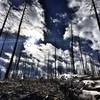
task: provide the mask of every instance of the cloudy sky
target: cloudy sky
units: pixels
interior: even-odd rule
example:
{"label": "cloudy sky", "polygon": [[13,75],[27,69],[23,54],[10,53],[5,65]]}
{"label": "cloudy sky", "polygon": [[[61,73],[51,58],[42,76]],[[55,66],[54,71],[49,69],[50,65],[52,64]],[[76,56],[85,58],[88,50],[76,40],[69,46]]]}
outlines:
{"label": "cloudy sky", "polygon": [[[70,26],[72,22],[73,32],[73,33],[75,37],[75,45],[77,45],[77,37],[80,36],[82,44],[82,47],[83,53],[89,56],[93,59],[96,60],[98,55],[100,54],[99,52],[100,48],[100,31],[99,31],[92,4],[91,5],[91,0],[33,0],[33,2],[31,6],[27,6],[27,7],[23,21],[20,34],[21,35],[21,39],[24,39],[23,45],[24,47],[23,51],[28,55],[32,54],[31,55],[36,58],[40,60],[42,65],[46,55],[47,56],[49,52],[51,56],[49,59],[54,60],[53,56],[54,54],[55,46],[57,49],[57,55],[61,56],[64,61],[68,56],[68,62],[69,60],[69,52],[68,52],[70,44],[71,39],[70,38]],[[5,56],[8,56],[8,59],[3,57],[0,58],[2,63],[7,60],[9,63],[9,59],[11,55],[11,50],[13,50],[14,40],[16,36],[16,34],[15,34],[18,30],[18,26],[20,21],[23,9],[23,0],[10,0],[10,3],[13,2],[13,9],[11,9],[10,13],[7,20],[5,27],[3,31],[6,32],[6,31],[11,35],[7,38],[6,43],[4,48],[5,52]],[[5,0],[0,0],[0,28],[1,28],[8,9],[9,7],[9,3]],[[100,13],[100,1],[96,0],[96,5],[98,12],[99,15]],[[0,43],[2,46],[2,41],[5,37],[1,36],[4,37],[0,39]],[[78,52],[78,48],[79,47],[75,46],[75,53],[76,51]],[[77,52],[75,56],[77,60],[78,57],[78,53]],[[63,66],[65,66],[64,62],[63,61]],[[14,9],[16,8],[20,9],[18,10]],[[59,59],[58,62],[60,62]]]}

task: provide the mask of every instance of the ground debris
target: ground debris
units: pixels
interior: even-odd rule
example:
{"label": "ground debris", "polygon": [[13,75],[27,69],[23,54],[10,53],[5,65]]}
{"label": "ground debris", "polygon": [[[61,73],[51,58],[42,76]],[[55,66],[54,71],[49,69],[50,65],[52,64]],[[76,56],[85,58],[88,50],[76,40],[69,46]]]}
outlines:
{"label": "ground debris", "polygon": [[[81,81],[75,78],[74,80],[74,78],[70,78],[66,80],[64,79],[43,79],[39,78],[41,79],[32,79],[16,80],[10,80],[0,81],[0,100],[99,100],[97,99],[93,99],[95,98],[99,98],[100,96],[99,94],[94,95],[94,97],[91,93],[93,92],[88,92],[88,90],[83,90],[90,87],[86,85],[88,84],[85,84],[81,79]],[[97,81],[96,83],[98,83]],[[95,88],[94,86],[93,88]]]}

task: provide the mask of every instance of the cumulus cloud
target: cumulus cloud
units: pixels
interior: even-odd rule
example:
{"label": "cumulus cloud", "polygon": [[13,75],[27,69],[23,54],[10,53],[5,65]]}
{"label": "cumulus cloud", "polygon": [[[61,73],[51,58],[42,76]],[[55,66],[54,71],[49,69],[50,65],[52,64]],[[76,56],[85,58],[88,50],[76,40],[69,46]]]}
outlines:
{"label": "cumulus cloud", "polygon": [[[33,4],[31,6],[27,5],[27,9],[26,9],[23,21],[21,27],[20,35],[23,36],[27,37],[27,39],[24,43],[25,51],[28,51],[33,54],[34,50],[36,50],[37,46],[34,44],[41,39],[42,40],[44,39],[43,32],[44,27],[45,29],[44,22],[45,24],[44,19],[44,13],[42,8],[41,7],[41,6],[37,0],[33,0]],[[6,24],[3,31],[5,31],[3,32],[7,31],[12,34],[13,33],[17,33],[19,24],[20,22],[24,7],[23,4],[22,4],[20,8],[20,10],[11,9],[10,13],[7,20]],[[7,13],[9,6],[8,2],[6,1],[8,0],[0,0],[0,27],[2,27],[3,22]],[[5,63],[6,61],[7,60],[9,63],[9,60],[10,59],[5,59]],[[35,52],[36,56],[38,56],[37,52]],[[14,44],[14,42],[12,42],[11,45]],[[9,46],[10,46],[10,45],[6,45]],[[11,55],[10,53],[9,55]],[[40,53],[39,55],[41,55]]]}
{"label": "cumulus cloud", "polygon": [[[91,1],[87,0],[71,0],[69,4],[69,8],[70,6],[71,8],[79,6],[79,8],[77,12],[76,11],[76,16],[73,20],[72,22],[73,24],[73,33],[74,35],[78,35],[79,33],[80,37],[84,38],[89,39],[93,42],[93,47],[91,48],[96,49],[100,49],[98,44],[100,43],[100,39],[97,37],[100,37],[100,33],[96,19],[95,14],[93,8]],[[66,30],[64,37],[64,38],[68,37],[70,32],[69,33],[70,28],[67,27]],[[97,3],[100,1],[95,1],[97,9],[99,8],[98,7],[100,4],[100,3]],[[98,15],[100,13],[98,9],[98,11]],[[97,40],[97,42],[94,41]]]}
{"label": "cumulus cloud", "polygon": [[[41,39],[42,40],[44,40],[43,30],[46,29],[44,25],[45,23],[44,9],[41,6],[38,1],[39,0],[34,0],[34,4],[33,2],[32,6],[27,6],[27,7],[23,21],[20,34],[23,36],[24,36],[28,37],[26,41],[24,43],[25,52],[29,55],[31,54],[33,58],[40,60],[40,65],[43,66],[44,66],[45,56],[47,60],[48,54],[50,55],[50,60],[54,61],[55,48],[52,44],[49,43],[45,44],[41,44],[37,45],[36,43]],[[83,0],[69,0],[69,7],[73,9],[75,8],[73,7],[78,7],[78,11],[75,12],[76,16],[73,20],[72,22],[73,24],[73,33],[76,37],[78,35],[83,38],[91,40],[93,43],[92,48],[95,49],[99,49],[100,39],[99,40],[100,34],[98,27],[93,9],[93,7],[91,7],[91,3],[90,0],[89,1]],[[15,11],[17,10],[12,9],[8,18],[4,31],[7,31],[11,33],[14,33],[18,31],[18,27],[22,14],[23,8],[23,4],[20,8],[20,11]],[[59,65],[59,64],[65,68],[66,68],[66,61],[68,65],[69,68],[70,64],[70,52],[67,50],[63,51],[62,49],[57,49],[57,56],[58,56],[62,57],[63,61],[57,60],[57,65]],[[8,9],[9,5],[7,4],[7,0],[0,0],[0,29],[2,25]],[[55,16],[59,18],[55,18],[51,19],[53,23],[54,24],[58,23],[62,23],[62,22],[63,21],[58,19],[64,19],[63,23],[64,22],[65,23],[67,22],[65,22],[68,16],[67,13],[63,12],[65,13],[57,13]],[[65,39],[69,38],[71,34],[70,33],[71,29],[70,28],[70,24],[66,27],[66,31],[64,35],[64,39]],[[80,61],[76,62],[76,66],[80,66]],[[8,53],[7,54],[10,58],[11,54]],[[96,3],[97,7],[99,7],[98,3]],[[52,66],[54,67],[54,62],[53,62]],[[78,47],[74,48],[77,49],[77,48]],[[99,14],[99,9],[98,12]],[[7,62],[6,59],[5,61]],[[98,0],[97,2],[99,2]],[[77,57],[76,55],[75,57]]]}
{"label": "cumulus cloud", "polygon": [[[39,3],[35,1],[34,0],[35,4],[33,2],[33,5],[31,6],[28,5],[24,16],[23,22],[21,27],[21,31],[20,34],[23,35],[28,36],[32,36],[33,34],[33,36],[38,34],[38,38],[43,39],[42,35],[43,35],[42,29],[44,28],[44,24],[43,26],[44,20],[44,16],[43,11]],[[8,31],[12,33],[14,33],[18,31],[18,28],[22,14],[22,12],[24,8],[22,5],[20,12],[19,10],[17,11],[12,9],[8,17],[8,19],[4,29],[4,31]],[[1,0],[0,3],[1,6],[0,7],[1,11],[0,9],[0,16],[3,16],[1,17],[0,18],[0,26],[2,26],[3,22],[7,12],[9,6],[6,1],[6,0],[3,1]],[[5,5],[2,4],[5,3]],[[36,37],[37,39],[37,36]]]}

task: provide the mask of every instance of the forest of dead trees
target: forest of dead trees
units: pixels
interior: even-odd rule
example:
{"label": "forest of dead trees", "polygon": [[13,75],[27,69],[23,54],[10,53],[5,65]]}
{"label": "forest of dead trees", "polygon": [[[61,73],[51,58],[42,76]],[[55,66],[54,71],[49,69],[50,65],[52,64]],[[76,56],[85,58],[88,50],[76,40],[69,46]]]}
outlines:
{"label": "forest of dead trees", "polygon": [[[17,47],[19,44],[19,40],[21,28],[25,14],[25,12],[27,8],[27,6],[31,6],[32,2],[32,0],[25,0],[24,3],[22,15],[22,17],[21,17],[19,25],[18,30],[16,33],[16,39],[13,49],[9,63],[7,67],[7,68],[4,79],[8,79],[10,75],[10,72],[13,71],[13,73],[12,77],[16,78],[18,75],[18,70],[22,70],[22,68],[18,67],[21,65],[19,65],[21,57],[23,54],[22,50],[23,48],[23,44],[21,44],[20,48],[20,52],[18,56],[16,53],[17,49]],[[98,70],[98,72],[94,72],[96,71],[95,66],[95,64],[92,58],[90,56],[88,60],[87,58],[87,55],[83,53],[80,36],[78,34],[78,38],[79,38],[77,42],[78,44],[80,56],[79,62],[80,61],[82,65],[81,64],[82,70],[82,74],[86,75],[90,75],[94,77],[95,75],[99,75],[100,74]],[[66,73],[67,75],[67,61],[66,64],[66,69],[63,69],[63,68],[59,63],[58,67],[56,61],[60,59],[59,58],[61,59],[59,60],[64,60],[60,57],[58,57],[57,54],[57,48],[55,47],[54,53],[55,52],[54,56],[55,60],[53,61],[49,59],[50,54],[48,52],[48,54],[45,58],[45,62],[43,63],[47,63],[46,64],[45,68],[47,73],[47,77],[53,77],[54,75],[55,79],[58,75]],[[71,22],[70,25],[70,33],[71,39],[69,52],[70,56],[70,64],[71,68],[70,70],[73,74],[77,74],[77,71],[75,67],[74,50],[74,39],[73,26],[73,22]],[[32,67],[31,67],[29,71],[28,69],[26,74],[23,69],[22,73],[25,78],[26,77],[31,77],[31,71],[34,70],[34,66],[38,67],[36,68],[38,69],[40,61],[39,60],[35,58],[30,55],[30,57],[28,57],[26,54],[26,61],[24,62],[23,63],[23,67],[24,65],[27,70],[27,58],[28,59],[30,58],[33,59]],[[3,23],[2,27],[0,31],[0,37],[2,37],[7,20],[10,13],[13,8],[13,5],[10,3],[9,3],[10,5]],[[97,20],[99,31],[100,29],[100,22],[99,15],[98,15],[96,6],[94,0],[91,0],[92,4],[91,6],[93,6],[95,15]],[[0,57],[1,57],[5,43],[6,40],[9,34],[7,33],[6,32],[2,45],[1,44]],[[37,71],[39,70],[36,70],[37,72],[34,71],[34,73],[39,73],[36,75],[40,76],[39,75],[41,76],[39,72]],[[90,69],[92,70],[89,70],[88,65],[87,67],[88,63],[90,63],[91,68]],[[15,63],[13,62],[15,55],[17,55],[15,62]],[[98,54],[98,61],[100,64],[100,58]],[[52,64],[54,63],[55,68],[52,68]],[[34,60],[38,61],[37,62],[37,64],[35,64]],[[56,46],[56,42],[55,40],[55,44]],[[35,75],[36,74],[32,75],[35,76]],[[85,56],[85,61],[84,59]],[[9,2],[9,0],[7,1]],[[83,56],[84,54],[84,58]],[[98,74],[95,74],[96,73]]]}

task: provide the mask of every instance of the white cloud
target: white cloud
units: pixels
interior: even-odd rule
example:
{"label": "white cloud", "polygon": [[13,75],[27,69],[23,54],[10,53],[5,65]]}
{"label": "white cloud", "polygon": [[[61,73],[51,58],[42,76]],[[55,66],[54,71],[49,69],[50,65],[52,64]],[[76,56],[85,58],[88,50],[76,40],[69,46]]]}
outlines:
{"label": "white cloud", "polygon": [[[93,8],[90,14],[91,7],[91,3],[90,1],[82,0],[71,0],[69,5],[71,8],[79,6],[79,10],[76,12],[76,16],[73,21],[76,21],[74,25],[73,23],[73,33],[74,35],[78,35],[79,33],[80,37],[87,39],[90,39],[93,43],[93,44],[92,48],[95,49],[100,49],[98,44],[100,43],[100,38],[99,40],[100,34],[100,33],[97,22],[95,16],[95,14]],[[64,37],[65,38],[70,36],[70,28],[68,27],[67,26],[66,31]],[[100,5],[99,3],[96,5]],[[99,1],[95,2],[97,1],[94,2],[96,3]],[[97,42],[94,41],[96,40]]]}

